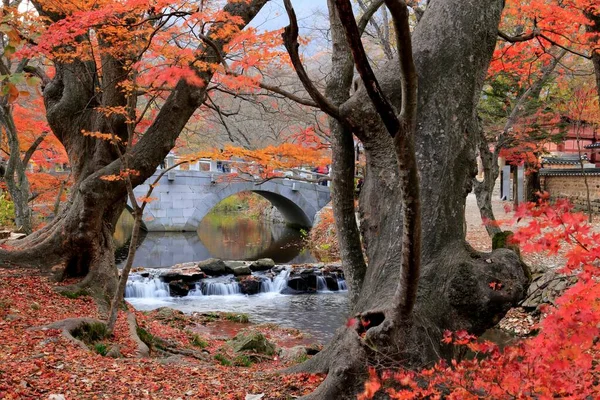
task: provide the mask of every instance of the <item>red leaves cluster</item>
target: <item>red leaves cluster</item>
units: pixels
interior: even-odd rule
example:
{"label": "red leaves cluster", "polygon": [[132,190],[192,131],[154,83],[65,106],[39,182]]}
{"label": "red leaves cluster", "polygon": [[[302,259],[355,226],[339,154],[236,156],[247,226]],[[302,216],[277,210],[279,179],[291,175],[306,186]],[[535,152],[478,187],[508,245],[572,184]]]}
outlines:
{"label": "red leaves cluster", "polygon": [[[57,294],[46,277],[32,275],[30,270],[0,269],[0,361],[0,399],[46,399],[51,394],[63,394],[67,399],[94,398],[127,399],[137,398],[152,399],[187,398],[218,399],[244,399],[247,393],[265,393],[265,399],[284,399],[309,393],[323,381],[321,376],[307,374],[283,375],[276,373],[283,365],[277,361],[264,362],[250,367],[223,367],[216,361],[201,362],[194,359],[186,359],[183,363],[165,364],[156,359],[134,359],[135,350],[124,313],[119,315],[112,344],[118,344],[124,358],[114,359],[85,350],[67,340],[56,330],[33,330],[29,328],[42,326],[65,318],[86,317],[99,318],[95,302],[88,296],[72,299]],[[156,313],[136,313],[137,322],[155,336],[175,342],[185,348],[190,346],[189,334],[185,330],[156,319]],[[213,352],[221,342],[210,339],[207,350]]]}

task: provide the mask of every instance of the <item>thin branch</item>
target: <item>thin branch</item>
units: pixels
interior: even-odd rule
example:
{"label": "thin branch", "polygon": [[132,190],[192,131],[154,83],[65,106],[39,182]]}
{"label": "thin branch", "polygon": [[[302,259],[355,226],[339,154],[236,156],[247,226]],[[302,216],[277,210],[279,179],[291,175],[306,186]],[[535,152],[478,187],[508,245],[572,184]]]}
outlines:
{"label": "thin branch", "polygon": [[368,8],[363,10],[363,14],[360,19],[358,23],[358,28],[361,35],[363,34],[370,20],[380,7],[384,4],[384,0],[376,0],[371,3]]}
{"label": "thin branch", "polygon": [[346,32],[346,36],[350,46],[355,62],[356,68],[363,82],[369,96],[388,131],[391,136],[395,137],[400,128],[400,122],[393,107],[385,96],[370,65],[366,52],[362,44],[358,27],[356,24],[351,4],[349,0],[336,0],[336,5],[340,19]]}
{"label": "thin branch", "polygon": [[38,137],[37,137],[35,141],[33,142],[24,155],[22,162],[22,163],[25,169],[26,168],[32,155],[36,151],[38,147],[42,142],[44,140],[48,133],[49,132],[45,131]]}
{"label": "thin branch", "polygon": [[[266,84],[261,82],[257,84],[261,88],[281,95],[293,101],[303,105],[314,107],[318,107],[317,103],[308,99],[302,98],[290,92],[284,90],[279,87],[272,85]],[[226,74],[232,76],[239,77],[240,75],[230,69],[225,59],[214,42],[206,36],[198,33],[198,37],[200,38],[214,50],[218,57],[220,62],[224,69]]]}
{"label": "thin branch", "polygon": [[572,49],[559,43],[552,39],[542,33],[537,29],[537,28],[530,32],[530,33],[517,36],[511,36],[501,31],[498,31],[498,36],[508,42],[512,43],[516,43],[523,42],[531,40],[535,38],[541,38],[545,40],[553,45],[558,47],[568,52],[586,59],[591,60],[592,56]]}
{"label": "thin branch", "polygon": [[298,40],[298,24],[296,15],[290,0],[284,0],[284,4],[291,24],[286,27],[282,35],[285,46],[290,56],[293,66],[296,71],[298,76],[309,95],[322,110],[336,119],[341,120],[339,109],[316,88],[307,73],[303,65],[298,52],[299,45]]}

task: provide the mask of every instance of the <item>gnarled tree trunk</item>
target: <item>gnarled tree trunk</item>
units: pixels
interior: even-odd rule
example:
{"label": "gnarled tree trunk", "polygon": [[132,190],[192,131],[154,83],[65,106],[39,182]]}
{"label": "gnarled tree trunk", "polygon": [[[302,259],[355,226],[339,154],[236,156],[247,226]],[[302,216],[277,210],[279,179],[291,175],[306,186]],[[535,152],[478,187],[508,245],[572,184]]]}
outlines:
{"label": "gnarled tree trunk", "polygon": [[[82,131],[111,133],[125,141],[128,137],[126,120],[122,115],[106,116],[101,108],[131,106],[120,84],[128,79],[129,73],[125,66],[127,60],[118,60],[109,55],[102,58],[102,74],[98,74],[94,61],[55,61],[56,76],[46,85],[43,92],[49,126],[66,149],[72,168],[74,183],[68,203],[49,225],[15,244],[13,249],[0,251],[1,264],[46,268],[59,264],[65,264],[64,275],[85,277],[76,287],[89,289],[105,306],[116,289],[117,275],[114,260],[114,248],[112,236],[115,224],[125,206],[127,190],[124,180],[108,181],[99,178],[108,175],[117,175],[123,171],[114,143],[82,135]],[[195,70],[197,75],[205,84],[199,88],[181,80],[177,83],[152,123],[138,142],[125,155],[128,159],[128,168],[137,172],[131,179],[134,186],[142,183],[153,174],[158,166],[173,147],[178,136],[193,113],[205,100],[207,84],[214,74],[214,69]],[[231,2],[223,9],[232,15],[241,17],[240,29],[244,27],[269,0],[254,0],[247,2]],[[220,62],[226,41],[216,37],[209,44],[203,44],[202,62],[215,65]],[[39,12],[58,22],[63,16],[52,13],[46,13],[42,4],[35,3]]]}
{"label": "gnarled tree trunk", "polygon": [[[411,319],[402,323],[386,321],[400,305],[394,302],[401,271],[402,249],[402,211],[400,182],[403,171],[398,168],[393,142],[367,97],[363,86],[340,108],[340,113],[361,129],[361,139],[365,148],[367,172],[360,199],[361,229],[367,253],[368,267],[353,313],[367,322],[366,332],[362,325],[340,328],[331,343],[324,351],[296,369],[329,373],[327,379],[309,398],[351,398],[359,390],[367,365],[388,366],[423,367],[439,359],[453,357],[452,349],[443,347],[441,341],[443,331],[465,329],[479,335],[499,320],[525,293],[527,281],[520,259],[514,252],[503,248],[488,254],[477,253],[465,242],[464,219],[465,200],[475,173],[475,153],[477,132],[473,129],[476,107],[486,71],[495,45],[497,29],[503,5],[503,0],[437,0],[431,1],[413,34],[413,52],[419,80],[416,150],[421,181],[422,217],[422,264],[416,304]],[[379,71],[378,79],[389,100],[397,106],[402,100],[396,59],[388,63]],[[502,290],[495,291],[488,285],[492,282],[502,282]]]}

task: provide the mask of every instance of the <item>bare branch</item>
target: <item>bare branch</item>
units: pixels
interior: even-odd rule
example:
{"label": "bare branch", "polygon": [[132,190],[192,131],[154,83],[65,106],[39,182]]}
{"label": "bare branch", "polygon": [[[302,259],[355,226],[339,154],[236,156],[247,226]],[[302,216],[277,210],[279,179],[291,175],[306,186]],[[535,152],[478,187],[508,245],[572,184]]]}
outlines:
{"label": "bare branch", "polygon": [[286,27],[282,35],[285,46],[290,56],[293,65],[303,85],[310,96],[323,111],[337,119],[340,120],[339,106],[338,108],[317,89],[309,77],[303,65],[298,52],[299,45],[298,40],[298,25],[296,15],[290,0],[284,0],[284,4],[291,24]]}
{"label": "bare branch", "polygon": [[351,4],[349,0],[336,0],[336,6],[340,19],[345,30],[347,39],[349,43],[355,61],[355,65],[358,72],[362,79],[368,94],[390,135],[395,137],[400,128],[400,122],[397,117],[393,107],[384,95],[382,90],[369,63],[367,55],[361,41],[360,33],[356,24]]}
{"label": "bare branch", "polygon": [[[292,93],[286,91],[276,86],[267,84],[261,82],[257,84],[261,88],[281,95],[297,103],[313,107],[318,107],[317,103],[308,99],[302,98]],[[226,61],[216,45],[211,39],[204,35],[198,34],[201,39],[210,46],[211,46],[219,58],[220,62],[224,68],[226,74],[234,76],[241,76],[238,73],[231,71]]]}
{"label": "bare branch", "polygon": [[31,157],[38,147],[42,142],[44,140],[48,133],[49,132],[45,131],[40,135],[36,139],[27,150],[25,154],[24,155],[23,160],[22,162],[24,167],[26,168],[28,164]]}
{"label": "bare branch", "polygon": [[385,2],[392,15],[395,29],[397,51],[398,51],[401,72],[402,98],[402,105],[400,118],[412,126],[416,123],[417,103],[417,83],[418,81],[416,69],[413,58],[411,36],[408,20],[408,10],[405,2],[397,0],[386,0]]}
{"label": "bare branch", "polygon": [[371,3],[367,9],[363,9],[363,14],[360,19],[358,23],[358,28],[362,36],[370,20],[380,7],[384,4],[384,0],[376,0]]}
{"label": "bare branch", "polygon": [[536,27],[531,33],[525,34],[517,36],[511,36],[501,31],[498,31],[498,36],[508,42],[512,43],[516,43],[523,42],[531,40],[535,38],[541,38],[545,40],[555,46],[565,50],[570,53],[592,61],[592,56],[572,49],[559,43],[540,32]]}

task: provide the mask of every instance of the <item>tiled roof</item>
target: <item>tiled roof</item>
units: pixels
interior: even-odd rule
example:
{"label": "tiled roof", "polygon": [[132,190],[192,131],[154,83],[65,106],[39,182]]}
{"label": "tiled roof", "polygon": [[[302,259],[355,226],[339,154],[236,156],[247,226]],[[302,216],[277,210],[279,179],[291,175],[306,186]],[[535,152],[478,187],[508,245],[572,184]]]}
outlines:
{"label": "tiled roof", "polygon": [[584,146],[584,148],[589,149],[591,149],[600,148],[600,142],[598,142],[588,145]]}
{"label": "tiled roof", "polygon": [[587,176],[596,176],[600,175],[600,168],[569,168],[561,169],[543,168],[539,170],[539,176],[583,176],[584,174]]}
{"label": "tiled roof", "polygon": [[551,164],[574,165],[578,165],[581,161],[585,161],[589,160],[585,154],[581,156],[581,160],[578,156],[572,156],[550,157],[544,157],[542,160],[542,164]]}

